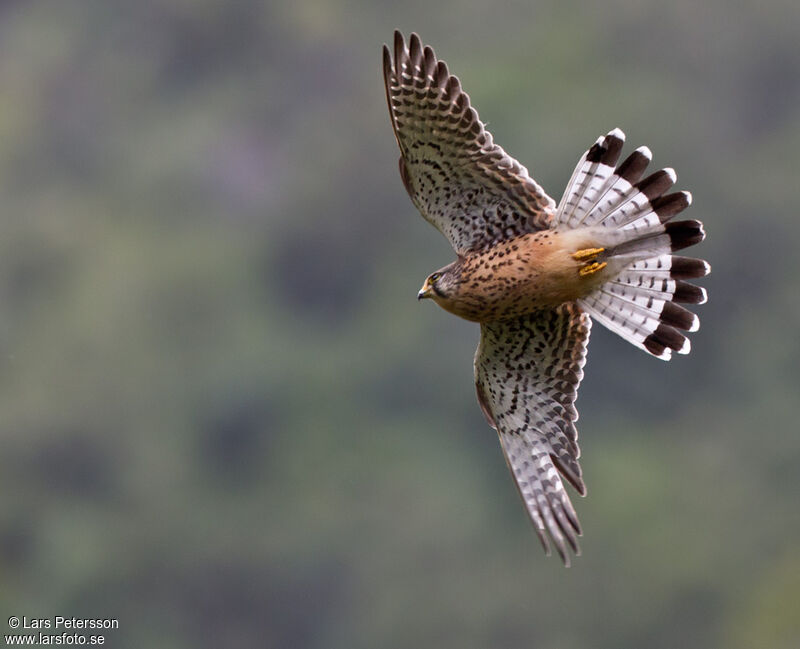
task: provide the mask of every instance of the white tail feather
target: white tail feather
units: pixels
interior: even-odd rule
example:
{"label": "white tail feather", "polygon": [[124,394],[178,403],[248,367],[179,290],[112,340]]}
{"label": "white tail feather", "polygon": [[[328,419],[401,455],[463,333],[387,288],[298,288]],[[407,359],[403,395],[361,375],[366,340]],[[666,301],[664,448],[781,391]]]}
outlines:
{"label": "white tail feather", "polygon": [[695,331],[699,326],[699,318],[674,302],[704,303],[706,291],[682,280],[705,276],[711,270],[705,261],[673,256],[673,252],[700,242],[706,236],[699,221],[667,222],[692,203],[689,192],[666,193],[675,183],[677,177],[674,169],[666,168],[641,179],[652,155],[648,147],[640,147],[617,166],[617,162],[625,137],[620,129],[614,129],[595,143],[579,160],[554,216],[555,227],[562,230],[583,227],[599,228],[598,239],[605,249],[601,258],[615,274],[610,280],[579,301],[580,305],[600,323],[638,347],[657,357],[668,360],[674,352],[684,354],[690,351],[690,342],[680,331]]}

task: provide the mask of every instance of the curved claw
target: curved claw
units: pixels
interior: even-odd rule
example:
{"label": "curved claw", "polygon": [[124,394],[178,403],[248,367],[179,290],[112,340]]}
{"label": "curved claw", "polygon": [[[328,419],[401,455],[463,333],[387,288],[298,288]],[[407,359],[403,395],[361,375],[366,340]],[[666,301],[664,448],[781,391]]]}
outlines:
{"label": "curved claw", "polygon": [[607,262],[596,262],[596,261],[582,267],[579,271],[579,275],[582,277],[586,277],[600,271],[607,266]]}
{"label": "curved claw", "polygon": [[605,251],[605,248],[589,248],[585,249],[579,250],[572,254],[572,258],[578,261],[590,261],[595,259],[599,255]]}

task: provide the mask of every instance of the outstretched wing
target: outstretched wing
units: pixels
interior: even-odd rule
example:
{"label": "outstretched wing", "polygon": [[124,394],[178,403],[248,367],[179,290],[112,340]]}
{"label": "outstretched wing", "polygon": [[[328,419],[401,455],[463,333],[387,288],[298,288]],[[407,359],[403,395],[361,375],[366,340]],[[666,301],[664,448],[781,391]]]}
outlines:
{"label": "outstretched wing", "polygon": [[437,60],[432,49],[422,45],[418,36],[412,33],[407,47],[402,35],[396,31],[394,42],[394,61],[386,45],[383,52],[384,79],[392,124],[401,152],[400,173],[410,197],[425,219],[442,232],[458,253],[484,248],[499,240],[548,227],[555,203],[529,176],[527,170],[496,144],[470,104],[468,95],[462,91],[459,80],[450,74],[445,63]]}
{"label": "outstretched wing", "polygon": [[559,472],[584,496],[585,488],[578,459],[580,455],[575,424],[578,417],[574,404],[582,376],[591,324],[590,318],[573,303],[567,303],[555,309],[542,311],[516,319],[482,324],[480,341],[475,358],[475,378],[479,402],[489,422],[498,432],[506,459],[545,551],[550,554],[548,534],[566,565],[570,563],[566,547],[567,542],[576,554],[580,554],[577,538],[581,533],[578,519],[563,485]]}

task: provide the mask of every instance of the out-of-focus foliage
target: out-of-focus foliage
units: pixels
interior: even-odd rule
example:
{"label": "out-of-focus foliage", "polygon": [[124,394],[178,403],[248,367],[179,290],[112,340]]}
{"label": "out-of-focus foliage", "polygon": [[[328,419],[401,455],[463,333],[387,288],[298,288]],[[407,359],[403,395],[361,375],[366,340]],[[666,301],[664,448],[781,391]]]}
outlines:
{"label": "out-of-focus foliage", "polygon": [[[800,225],[796,199],[800,138],[800,6],[796,1],[536,3],[105,1],[83,2],[5,2],[0,10],[0,612],[7,615],[115,617],[121,624],[108,641],[119,647],[455,647],[787,649],[800,646],[800,443],[796,404],[800,386]],[[470,366],[478,329],[413,298],[422,279],[453,256],[444,239],[419,218],[401,187],[382,86],[379,48],[396,27],[419,31],[458,75],[498,141],[522,161],[557,200],[578,156],[603,132],[620,125],[632,147],[648,144],[659,166],[674,165],[710,235],[702,250],[714,268],[692,355],[662,365],[596,326],[579,407],[588,499],[575,502],[585,528],[584,555],[570,571],[542,556],[492,434],[475,405]]]}

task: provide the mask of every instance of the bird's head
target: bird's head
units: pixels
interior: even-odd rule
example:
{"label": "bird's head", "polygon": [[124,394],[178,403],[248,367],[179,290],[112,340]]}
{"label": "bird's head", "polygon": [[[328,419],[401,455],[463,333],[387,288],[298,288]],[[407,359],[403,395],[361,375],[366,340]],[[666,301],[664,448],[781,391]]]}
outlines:
{"label": "bird's head", "polygon": [[433,273],[427,277],[422,287],[418,293],[418,299],[430,298],[440,304],[444,301],[454,298],[457,292],[460,276],[460,269],[457,261]]}

